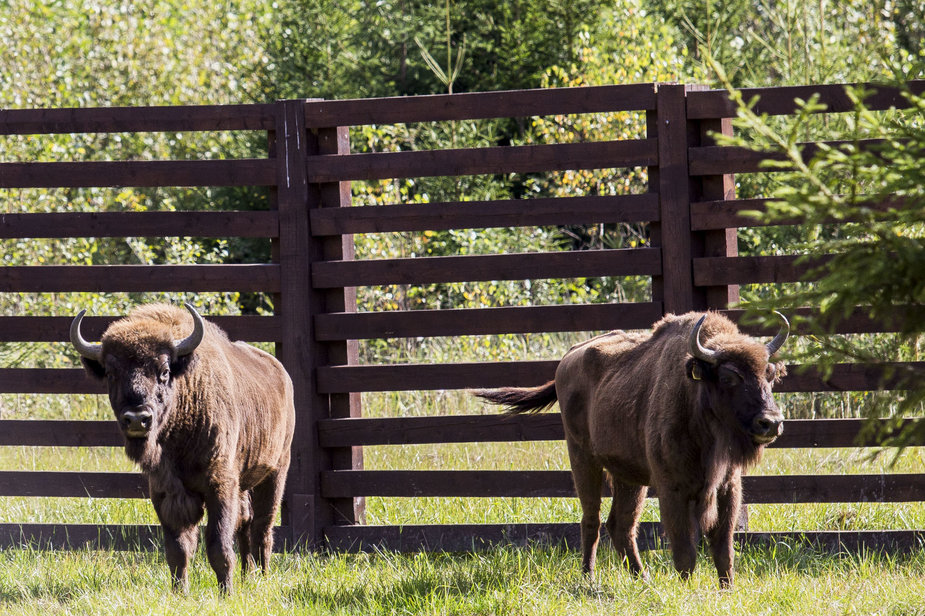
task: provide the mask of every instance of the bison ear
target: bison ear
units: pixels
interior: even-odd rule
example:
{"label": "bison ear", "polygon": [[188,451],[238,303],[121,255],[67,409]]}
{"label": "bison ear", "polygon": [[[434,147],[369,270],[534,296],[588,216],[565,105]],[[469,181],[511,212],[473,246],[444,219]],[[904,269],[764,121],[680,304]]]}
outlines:
{"label": "bison ear", "polygon": [[183,374],[189,370],[191,366],[195,363],[197,355],[193,353],[193,354],[184,355],[177,358],[170,362],[170,368],[171,376],[175,378]]}
{"label": "bison ear", "polygon": [[695,381],[708,380],[712,378],[713,374],[713,366],[701,360],[694,358],[690,358],[687,363],[686,368],[688,378]]}
{"label": "bison ear", "polygon": [[102,380],[106,377],[105,369],[100,362],[84,357],[80,357],[81,361],[87,374],[92,377]]}

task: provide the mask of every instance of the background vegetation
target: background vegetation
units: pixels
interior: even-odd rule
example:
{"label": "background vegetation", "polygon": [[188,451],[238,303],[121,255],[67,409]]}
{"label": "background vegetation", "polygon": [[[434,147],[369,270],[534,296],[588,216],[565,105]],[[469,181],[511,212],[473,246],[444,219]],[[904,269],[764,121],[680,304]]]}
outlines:
{"label": "background vegetation", "polygon": [[[925,0],[806,0],[717,2],[713,0],[442,0],[167,0],[156,2],[49,0],[0,0],[0,108],[242,103],[291,98],[347,98],[679,80],[713,87],[900,80],[922,76]],[[15,550],[0,557],[0,606],[24,612],[217,612],[378,613],[716,612],[925,613],[920,596],[921,557],[821,557],[797,545],[744,551],[737,592],[717,594],[710,566],[703,562],[692,584],[678,585],[664,552],[647,554],[654,581],[640,586],[605,559],[599,585],[579,580],[576,556],[552,550],[507,550],[456,558],[440,556],[283,556],[268,579],[253,581],[230,606],[214,597],[210,571],[200,557],[191,601],[170,597],[162,557],[145,554],[50,554]],[[808,167],[809,174],[744,174],[736,178],[739,197],[780,196],[783,204],[818,203],[812,177],[842,195],[851,169],[878,169],[855,185],[902,192],[921,203],[921,99],[912,113],[799,118],[793,123],[746,115],[735,130],[774,148],[798,141],[899,129],[918,149],[901,146],[891,166],[836,151]],[[643,137],[646,118],[625,113],[487,121],[363,127],[350,132],[353,151],[381,151]],[[354,183],[354,202],[366,205],[641,192],[648,182],[645,169]],[[0,240],[2,265],[261,262],[270,258],[266,242],[181,237],[61,240]],[[562,280],[362,289],[361,311],[603,301],[639,301],[650,297],[647,279]],[[357,235],[358,258],[641,246],[650,241],[643,225]],[[264,156],[266,144],[232,133],[2,137],[0,160],[86,160]],[[884,277],[851,272],[855,280],[894,281],[908,293],[901,301],[921,304],[921,209],[906,218],[835,234],[821,224],[763,227],[739,231],[740,253],[749,255],[820,251],[844,240],[855,245],[882,240],[912,256]],[[0,212],[267,208],[267,195],[261,191],[199,189],[0,190]],[[369,523],[577,521],[577,503],[572,499],[368,499]],[[568,468],[561,442],[368,448],[367,468]],[[553,358],[586,333],[368,342],[361,351],[366,362]],[[922,528],[925,511],[919,504],[898,505],[753,506],[753,530]],[[0,522],[155,523],[147,502],[80,499],[1,499]],[[770,451],[759,473],[919,472],[921,452],[909,449],[892,469],[862,451]],[[0,469],[131,471],[120,449],[0,448]],[[97,314],[119,314],[135,303],[165,296],[133,294],[90,295],[0,294],[2,314],[73,314],[79,304]],[[101,397],[0,396],[2,418],[109,418],[112,411]],[[460,392],[366,394],[363,412],[372,416],[483,412]],[[868,393],[783,396],[790,417],[858,416],[875,407]],[[0,345],[0,366],[71,367],[76,358],[66,344]],[[201,293],[193,299],[210,314],[272,311],[271,298]],[[898,337],[861,341],[881,358],[921,358],[918,326]],[[785,301],[775,289],[749,286],[742,298],[753,304]],[[816,214],[859,204],[829,199]],[[901,295],[882,296],[887,307]],[[645,519],[658,517],[651,503]]]}

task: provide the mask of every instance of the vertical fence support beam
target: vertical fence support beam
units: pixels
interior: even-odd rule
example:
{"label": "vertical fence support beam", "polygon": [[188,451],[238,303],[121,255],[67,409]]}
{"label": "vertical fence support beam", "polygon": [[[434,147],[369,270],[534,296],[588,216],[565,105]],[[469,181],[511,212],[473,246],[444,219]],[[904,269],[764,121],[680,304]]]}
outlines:
{"label": "vertical fence support beam", "polygon": [[292,547],[303,548],[316,546],[322,538],[316,531],[317,501],[320,490],[315,429],[312,418],[315,413],[312,379],[311,342],[311,314],[309,310],[310,288],[308,275],[309,257],[308,186],[306,164],[307,156],[305,138],[304,101],[279,101],[277,108],[275,138],[271,140],[276,145],[277,175],[276,205],[279,215],[279,240],[273,251],[280,264],[281,290],[275,309],[281,320],[281,341],[277,348],[277,354],[293,380],[296,415],[296,425],[292,448],[292,456],[284,500],[283,524],[290,526]]}
{"label": "vertical fence support beam", "polygon": [[282,327],[282,340],[277,353],[293,380],[297,419],[292,451],[292,462],[287,482],[283,523],[291,527],[291,544],[293,548],[314,550],[324,547],[324,528],[336,524],[354,524],[364,521],[364,499],[325,499],[321,492],[320,474],[328,469],[362,469],[362,450],[350,448],[327,450],[318,447],[318,420],[336,417],[360,416],[359,394],[327,395],[318,393],[314,376],[317,366],[357,363],[358,347],[356,341],[323,344],[314,341],[313,315],[326,312],[350,312],[356,309],[355,289],[314,290],[311,284],[311,266],[315,261],[352,259],[354,253],[352,236],[312,237],[308,212],[313,208],[349,206],[351,202],[349,182],[311,184],[307,181],[312,156],[328,154],[346,154],[349,150],[347,128],[335,128],[307,131],[305,121],[306,99],[278,102],[275,136],[278,183],[276,205],[279,211],[280,233],[274,253],[280,264],[282,293],[276,304]]}
{"label": "vertical fence support beam", "polygon": [[700,247],[692,245],[690,214],[690,181],[688,171],[688,126],[686,110],[686,86],[678,84],[658,84],[656,98],[656,110],[647,114],[647,137],[658,139],[658,167],[649,169],[650,191],[659,193],[660,221],[651,228],[652,244],[661,248],[662,276],[653,277],[653,300],[662,302],[663,312],[679,314],[701,307],[704,301],[695,297],[691,265],[693,257],[700,252]]}
{"label": "vertical fence support beam", "polygon": [[[735,183],[733,173],[711,176],[701,176],[692,182],[691,201],[718,201],[735,199]],[[703,233],[703,257],[738,257],[737,228],[728,228]],[[732,135],[732,118],[696,121],[690,146],[707,146],[716,145],[715,134]],[[724,286],[708,287],[704,290],[706,297],[706,307],[721,310],[739,302],[739,285],[726,285]],[[697,89],[706,89],[705,86],[693,86]]]}
{"label": "vertical fence support beam", "polygon": [[[349,130],[346,126],[320,129],[308,132],[309,167],[312,155],[346,155],[350,152]],[[309,184],[308,201],[309,210],[317,208],[348,207],[352,205],[351,184],[345,181],[314,184]],[[356,288],[347,287],[313,291],[313,314],[356,312]],[[352,234],[311,238],[313,259],[342,261],[354,259],[355,247]],[[315,358],[323,358],[327,365],[343,365],[358,364],[358,340],[349,340],[343,342],[315,343],[313,347]],[[330,504],[333,509],[331,523],[342,525],[361,524],[365,522],[365,498],[333,499]],[[359,392],[326,396],[329,404],[327,418],[348,418],[361,416],[361,401]],[[329,469],[344,470],[361,470],[363,466],[363,447],[345,447],[328,450]]]}

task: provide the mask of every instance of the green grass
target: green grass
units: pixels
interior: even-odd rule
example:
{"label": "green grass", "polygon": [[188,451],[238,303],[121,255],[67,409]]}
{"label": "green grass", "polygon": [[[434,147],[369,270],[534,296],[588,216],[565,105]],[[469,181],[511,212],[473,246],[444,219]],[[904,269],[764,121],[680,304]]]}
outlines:
{"label": "green grass", "polygon": [[[719,591],[712,563],[703,555],[691,581],[680,581],[665,549],[643,554],[651,578],[647,583],[628,576],[607,546],[601,546],[597,580],[591,583],[581,575],[578,553],[545,547],[504,547],[477,554],[278,554],[268,575],[248,578],[231,597],[221,597],[204,554],[193,560],[190,595],[178,596],[171,592],[166,564],[161,552],[48,552],[23,549],[0,551],[0,614],[697,614],[925,614],[922,574],[925,569],[925,549],[906,555],[829,555],[799,544],[779,543],[771,546],[743,548],[738,554],[736,587],[729,591]],[[576,499],[482,498],[368,498],[367,515],[369,524],[577,522],[581,514]],[[364,453],[367,469],[569,469],[563,442],[525,442],[521,443],[473,443],[367,447]],[[751,530],[767,531],[925,528],[925,504],[846,503],[794,505],[752,505],[749,509]],[[144,500],[60,498],[0,498],[0,522],[127,524],[156,524],[151,504]],[[925,448],[907,449],[892,468],[889,455],[872,458],[873,450],[833,449],[801,450],[770,449],[752,474],[920,472],[925,465]],[[64,448],[0,447],[0,470],[133,471],[120,448]],[[461,392],[435,392],[427,394],[378,394],[364,397],[364,414],[371,416],[489,412],[478,402]],[[7,417],[109,418],[108,407],[95,396],[78,397],[65,409],[60,397],[24,396],[4,399]],[[658,520],[657,503],[650,501],[642,519]]]}
{"label": "green grass", "polygon": [[921,552],[906,556],[859,555],[825,556],[805,547],[780,544],[769,548],[745,550],[739,554],[736,585],[732,590],[719,590],[711,565],[703,556],[693,577],[687,582],[678,579],[665,552],[649,552],[643,556],[651,580],[643,582],[626,573],[608,550],[602,550],[597,581],[589,582],[579,572],[578,555],[557,549],[499,548],[486,553],[455,555],[442,554],[278,555],[268,576],[251,576],[228,598],[219,596],[211,573],[200,553],[191,571],[191,590],[185,597],[171,592],[162,558],[157,554],[142,553],[6,551],[0,554],[0,611],[7,614],[477,614],[807,614],[925,614],[922,580],[925,558]]}

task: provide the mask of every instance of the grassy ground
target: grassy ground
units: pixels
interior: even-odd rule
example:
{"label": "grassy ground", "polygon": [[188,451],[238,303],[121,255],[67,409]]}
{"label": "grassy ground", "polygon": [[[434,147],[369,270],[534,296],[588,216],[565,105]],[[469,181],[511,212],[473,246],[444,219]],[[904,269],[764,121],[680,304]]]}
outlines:
{"label": "grassy ground", "polygon": [[[276,555],[268,576],[251,576],[228,599],[218,595],[215,579],[202,553],[194,559],[189,596],[172,594],[162,552],[44,552],[25,549],[0,551],[0,614],[485,614],[831,614],[925,614],[925,550],[906,555],[826,555],[802,545],[781,544],[741,550],[738,555],[736,588],[719,591],[711,562],[703,556],[691,581],[680,581],[665,550],[643,555],[651,577],[647,583],[630,577],[608,549],[602,547],[596,582],[582,578],[578,554],[553,548],[500,548],[480,554]],[[370,498],[366,504],[369,524],[541,522],[576,522],[581,514],[575,499]],[[536,442],[369,447],[364,454],[368,469],[568,469],[563,442]],[[925,528],[925,504],[845,504],[750,506],[750,529],[767,531]],[[0,522],[142,524],[157,523],[150,504],[143,500],[1,498]],[[920,472],[925,465],[923,449],[907,449],[894,468],[887,465],[889,457],[870,459],[871,450],[771,450],[753,474]],[[120,448],[85,449],[5,447],[0,448],[0,470],[39,470],[132,471]],[[396,397],[363,401],[366,415],[401,414],[485,411],[458,394],[435,393],[425,404]],[[22,417],[59,417],[38,399],[21,399]],[[108,408],[93,402],[66,411],[73,417],[107,418]],[[643,519],[657,520],[657,505],[650,501]],[[7,401],[7,416],[16,416],[17,405]]]}
{"label": "grassy ground", "polygon": [[190,593],[182,597],[171,593],[161,556],[143,553],[47,553],[19,550],[0,553],[0,610],[5,614],[428,614],[797,614],[925,614],[922,580],[925,558],[922,553],[905,556],[825,556],[801,547],[780,545],[765,549],[748,549],[740,554],[735,589],[720,591],[710,565],[703,557],[691,581],[679,581],[665,552],[649,552],[644,559],[652,578],[645,583],[625,573],[607,550],[603,551],[597,582],[589,582],[580,575],[577,554],[553,549],[500,549],[476,555],[278,555],[268,576],[254,576],[238,586],[232,598],[218,596],[213,577],[200,554],[192,571]]}

